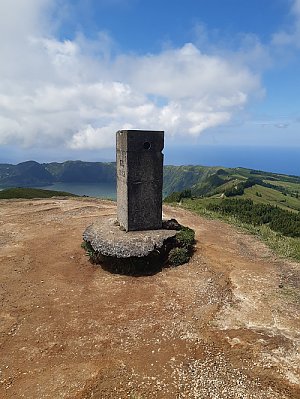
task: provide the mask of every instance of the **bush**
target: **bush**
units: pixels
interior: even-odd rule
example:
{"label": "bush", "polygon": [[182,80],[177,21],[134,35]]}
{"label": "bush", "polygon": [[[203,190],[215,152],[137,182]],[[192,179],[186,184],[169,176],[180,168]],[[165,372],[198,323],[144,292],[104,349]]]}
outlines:
{"label": "bush", "polygon": [[178,244],[179,247],[184,247],[189,250],[194,244],[195,242],[195,231],[187,227],[182,227],[182,228],[176,235],[176,240]]}
{"label": "bush", "polygon": [[207,206],[207,210],[217,212],[226,215],[232,215],[238,218],[241,222],[251,224],[255,226],[258,226],[266,224],[274,231],[289,237],[300,237],[300,213],[295,213],[267,204],[255,204],[252,200],[248,199],[244,200],[240,199],[225,199],[222,203],[218,204],[209,203]]}
{"label": "bush", "polygon": [[90,260],[94,263],[96,263],[97,258],[97,254],[95,250],[93,248],[90,242],[84,241],[83,241],[81,245],[81,247],[85,250],[86,254],[86,256],[90,258]]}
{"label": "bush", "polygon": [[183,248],[176,247],[176,248],[171,249],[170,253],[168,258],[170,265],[174,266],[178,266],[188,262],[190,258],[188,249],[183,247]]}
{"label": "bush", "polygon": [[175,240],[175,247],[170,250],[168,257],[168,263],[172,266],[178,266],[188,262],[193,252],[195,241],[195,234],[194,230],[190,229],[189,227],[181,226],[181,228],[176,235]]}
{"label": "bush", "polygon": [[174,192],[167,196],[164,200],[164,202],[169,203],[179,202],[184,198],[191,198],[192,196],[191,190],[189,189],[187,189],[181,192]]}

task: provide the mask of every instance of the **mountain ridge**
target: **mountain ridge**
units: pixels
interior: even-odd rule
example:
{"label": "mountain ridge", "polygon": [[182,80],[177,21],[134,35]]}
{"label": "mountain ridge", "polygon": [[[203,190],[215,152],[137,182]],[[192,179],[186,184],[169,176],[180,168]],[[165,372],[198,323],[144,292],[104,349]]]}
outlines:
{"label": "mountain ridge", "polygon": [[[228,168],[217,166],[185,165],[180,166],[164,165],[164,195],[168,195],[173,192],[180,192],[189,189],[192,195],[197,197],[218,195],[235,196],[256,185],[273,189],[283,193],[291,192],[298,195],[300,192],[300,176],[288,175],[278,173],[261,171],[257,170],[238,167],[236,168]],[[0,187],[40,187],[52,184],[56,182],[75,183],[116,183],[116,162],[88,162],[79,160],[61,162],[39,163],[35,161],[28,161],[20,163],[16,165],[10,164],[0,164]]]}

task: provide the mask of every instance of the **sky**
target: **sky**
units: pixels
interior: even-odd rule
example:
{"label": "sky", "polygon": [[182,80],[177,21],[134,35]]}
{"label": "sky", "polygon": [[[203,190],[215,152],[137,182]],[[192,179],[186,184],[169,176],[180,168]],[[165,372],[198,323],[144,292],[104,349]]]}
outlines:
{"label": "sky", "polygon": [[[183,147],[185,158],[180,157],[182,163],[189,163],[189,148],[193,154],[198,150],[240,147],[252,149],[275,148],[284,151],[289,148],[300,150],[300,103],[299,99],[300,77],[300,0],[75,0],[0,0],[0,162],[16,163],[30,159],[47,162],[74,159],[108,161],[115,158],[115,132],[120,129],[164,130],[168,163],[176,163],[176,157]],[[195,158],[194,163],[202,163]]]}

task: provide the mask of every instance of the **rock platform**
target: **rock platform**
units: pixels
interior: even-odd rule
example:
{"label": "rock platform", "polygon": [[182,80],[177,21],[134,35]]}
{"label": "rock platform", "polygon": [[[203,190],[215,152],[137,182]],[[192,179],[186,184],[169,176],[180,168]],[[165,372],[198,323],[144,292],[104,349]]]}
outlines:
{"label": "rock platform", "polygon": [[106,218],[102,218],[87,227],[83,234],[83,239],[91,244],[92,248],[103,255],[123,259],[134,257],[146,257],[154,251],[162,248],[166,240],[173,238],[178,231],[174,230],[166,229],[139,231],[130,231],[128,232],[122,231],[117,223],[115,218],[108,217]]}

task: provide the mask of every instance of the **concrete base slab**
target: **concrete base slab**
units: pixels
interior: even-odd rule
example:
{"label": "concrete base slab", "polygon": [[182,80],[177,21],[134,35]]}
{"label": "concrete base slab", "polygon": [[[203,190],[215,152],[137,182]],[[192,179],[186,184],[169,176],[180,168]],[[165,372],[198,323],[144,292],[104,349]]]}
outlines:
{"label": "concrete base slab", "polygon": [[175,236],[178,231],[165,229],[140,231],[134,231],[126,232],[121,230],[115,219],[110,217],[104,218],[102,218],[96,221],[85,230],[83,234],[83,239],[91,244],[92,248],[103,255],[118,258],[142,257],[146,257],[155,250],[160,250],[163,246],[165,241]]}

